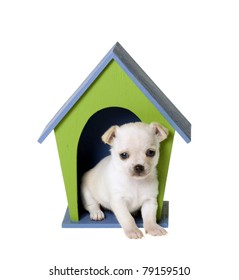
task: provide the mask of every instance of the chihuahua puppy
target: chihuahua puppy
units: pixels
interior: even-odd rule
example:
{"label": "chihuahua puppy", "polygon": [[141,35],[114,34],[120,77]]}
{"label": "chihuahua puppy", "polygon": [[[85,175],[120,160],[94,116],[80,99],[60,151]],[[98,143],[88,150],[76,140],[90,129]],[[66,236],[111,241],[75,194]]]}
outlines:
{"label": "chihuahua puppy", "polygon": [[93,168],[85,173],[82,178],[81,192],[83,205],[85,209],[89,212],[91,220],[100,220],[104,219],[104,214],[99,206],[112,210],[123,229],[127,237],[135,239],[143,237],[143,233],[138,228],[132,215],[135,211],[141,210],[145,232],[155,236],[165,235],[167,231],[156,223],[158,183],[156,167],[158,163],[160,142],[166,139],[168,135],[168,129],[157,123],[146,124],[140,122],[130,123],[120,126],[112,126],[102,135],[102,141],[110,146],[111,155],[104,158]]}

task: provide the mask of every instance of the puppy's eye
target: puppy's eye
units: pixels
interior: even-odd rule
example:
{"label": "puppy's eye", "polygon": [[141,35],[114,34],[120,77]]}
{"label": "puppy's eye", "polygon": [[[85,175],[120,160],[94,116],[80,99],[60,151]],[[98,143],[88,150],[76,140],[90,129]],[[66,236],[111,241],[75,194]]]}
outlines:
{"label": "puppy's eye", "polygon": [[126,152],[122,152],[124,153],[119,154],[120,158],[123,160],[127,159],[128,157],[129,159],[129,154]]}
{"label": "puppy's eye", "polygon": [[146,152],[146,156],[149,157],[154,157],[155,155],[155,151],[150,149],[149,148]]}

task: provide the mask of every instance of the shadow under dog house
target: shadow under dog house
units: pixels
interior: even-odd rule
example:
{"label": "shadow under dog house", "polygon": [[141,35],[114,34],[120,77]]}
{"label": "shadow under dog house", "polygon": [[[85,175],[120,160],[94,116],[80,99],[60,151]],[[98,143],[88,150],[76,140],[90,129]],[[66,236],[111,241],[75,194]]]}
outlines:
{"label": "shadow under dog house", "polygon": [[[157,219],[163,226],[167,226],[167,217],[168,203],[163,201],[171,153],[175,130],[188,144],[191,140],[191,124],[156,85],[118,42],[117,42],[81,85],[66,102],[49,123],[44,130],[38,140],[41,144],[53,129],[54,129],[67,198],[68,206],[62,226],[65,227],[120,227],[114,216],[111,212],[106,212],[106,218],[102,221],[91,221],[88,214],[83,210],[79,193],[80,183],[83,173],[91,168],[104,157],[109,154],[109,147],[101,141],[101,137],[108,128],[113,125],[121,125],[125,123],[140,121],[148,123],[157,122],[161,124],[169,129],[169,137],[161,143],[158,170],[159,190]],[[137,225],[141,226],[140,217]]]}

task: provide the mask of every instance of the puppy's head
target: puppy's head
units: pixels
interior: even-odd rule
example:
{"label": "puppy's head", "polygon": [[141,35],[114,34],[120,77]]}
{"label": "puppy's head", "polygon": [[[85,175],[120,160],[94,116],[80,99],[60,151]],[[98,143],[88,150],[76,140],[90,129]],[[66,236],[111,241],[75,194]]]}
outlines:
{"label": "puppy's head", "polygon": [[167,138],[168,134],[168,129],[164,128],[164,127],[157,123],[146,124],[144,123],[138,122],[136,123],[131,123],[120,126],[112,126],[103,134],[102,139],[105,143],[111,145],[111,153],[112,157],[115,167],[123,172],[129,176],[137,178],[144,178],[148,176],[152,171],[154,171],[159,159],[159,149],[160,143]]}

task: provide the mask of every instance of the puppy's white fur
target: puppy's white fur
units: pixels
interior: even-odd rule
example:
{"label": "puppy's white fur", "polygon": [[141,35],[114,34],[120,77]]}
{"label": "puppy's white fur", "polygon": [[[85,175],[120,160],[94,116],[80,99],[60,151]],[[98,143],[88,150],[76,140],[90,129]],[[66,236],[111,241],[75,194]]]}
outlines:
{"label": "puppy's white fur", "polygon": [[143,233],[137,228],[135,221],[131,214],[137,210],[141,209],[145,232],[154,235],[163,235],[167,232],[156,223],[158,184],[156,168],[159,157],[159,150],[160,142],[167,138],[168,134],[168,130],[159,124],[155,123],[147,124],[138,122],[126,124],[122,126],[113,126],[106,131],[102,137],[103,141],[111,146],[111,155],[104,158],[92,169],[85,173],[82,179],[81,191],[83,206],[90,214],[91,220],[100,220],[104,219],[104,213],[100,210],[100,205],[113,211],[128,238],[139,238],[143,237]]}

